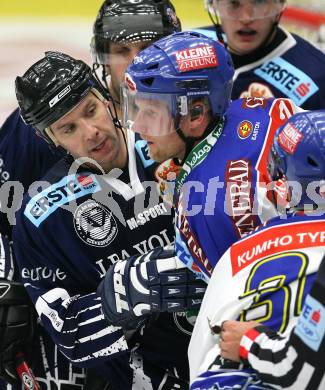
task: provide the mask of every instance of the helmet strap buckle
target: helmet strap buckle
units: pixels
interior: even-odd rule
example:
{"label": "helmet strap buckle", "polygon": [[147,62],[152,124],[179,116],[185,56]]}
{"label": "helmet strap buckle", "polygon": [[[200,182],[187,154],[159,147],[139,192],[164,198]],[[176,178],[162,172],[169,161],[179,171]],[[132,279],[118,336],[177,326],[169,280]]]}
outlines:
{"label": "helmet strap buckle", "polygon": [[187,96],[179,96],[178,101],[178,111],[181,116],[184,116],[188,114],[188,105]]}

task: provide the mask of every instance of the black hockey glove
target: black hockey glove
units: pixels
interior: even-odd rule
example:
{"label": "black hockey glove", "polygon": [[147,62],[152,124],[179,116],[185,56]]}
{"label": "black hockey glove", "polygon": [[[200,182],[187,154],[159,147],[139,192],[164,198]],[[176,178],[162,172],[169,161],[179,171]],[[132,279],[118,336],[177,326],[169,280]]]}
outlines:
{"label": "black hockey glove", "polygon": [[0,376],[10,383],[17,381],[18,377],[16,371],[16,356],[17,352],[22,351],[28,352],[29,345],[31,345],[36,324],[36,317],[35,310],[29,297],[25,289],[21,283],[14,282],[0,279]]}
{"label": "black hockey glove", "polygon": [[131,257],[125,260],[119,261],[109,268],[97,291],[102,300],[103,313],[111,324],[125,328],[131,328],[148,318],[149,314],[160,312],[179,312],[199,308],[207,285],[202,280],[197,280],[195,276],[175,255],[174,251],[160,247],[144,255]]}

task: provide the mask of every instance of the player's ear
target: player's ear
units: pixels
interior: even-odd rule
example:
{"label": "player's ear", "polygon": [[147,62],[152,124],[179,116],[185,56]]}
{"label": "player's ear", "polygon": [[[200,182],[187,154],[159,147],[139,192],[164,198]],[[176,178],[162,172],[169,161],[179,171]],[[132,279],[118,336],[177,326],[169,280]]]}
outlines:
{"label": "player's ear", "polygon": [[189,124],[190,132],[191,136],[198,137],[202,135],[208,124],[210,119],[209,109],[208,108],[203,101],[196,101],[192,106],[189,111]]}
{"label": "player's ear", "polygon": [[200,119],[203,119],[204,110],[204,106],[203,102],[197,102],[190,110],[190,120],[192,121]]}

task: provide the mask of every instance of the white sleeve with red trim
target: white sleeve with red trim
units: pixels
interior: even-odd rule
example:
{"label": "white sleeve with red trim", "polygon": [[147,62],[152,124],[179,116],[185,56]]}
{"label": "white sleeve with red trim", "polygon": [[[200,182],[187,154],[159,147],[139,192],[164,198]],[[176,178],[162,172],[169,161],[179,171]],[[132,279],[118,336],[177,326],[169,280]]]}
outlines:
{"label": "white sleeve with red trim", "polygon": [[292,335],[290,334],[285,337],[282,337],[268,327],[259,326],[258,327],[248,330],[242,338],[240,345],[240,356],[242,361],[249,364],[258,374],[262,381],[271,385],[276,389],[307,390],[324,390],[325,382],[325,365],[322,376],[314,375],[315,368],[310,364],[305,362],[300,352],[291,341]]}
{"label": "white sleeve with red trim", "polygon": [[280,389],[288,387],[283,387],[283,383],[277,386],[280,380],[283,382],[291,382],[296,380],[299,376],[299,371],[295,370],[294,363],[297,357],[297,353],[293,348],[289,346],[289,337],[281,337],[274,331],[269,328],[261,326],[248,330],[242,338],[240,345],[240,357],[243,362],[248,364],[257,372],[264,382],[269,383]]}
{"label": "white sleeve with red trim", "polygon": [[242,361],[249,364],[258,374],[262,381],[269,384],[278,389],[325,390],[325,366],[323,357],[325,352],[325,256],[324,256],[310,291],[306,298],[295,328],[283,337],[270,328],[263,326],[258,326],[247,331],[242,338],[239,350]]}

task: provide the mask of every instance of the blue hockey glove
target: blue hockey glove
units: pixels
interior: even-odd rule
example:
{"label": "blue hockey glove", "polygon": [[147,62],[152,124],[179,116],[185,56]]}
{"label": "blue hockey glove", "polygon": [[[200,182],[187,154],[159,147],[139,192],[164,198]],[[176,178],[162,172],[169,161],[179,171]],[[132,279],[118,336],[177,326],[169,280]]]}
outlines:
{"label": "blue hockey glove", "polygon": [[101,297],[103,313],[112,325],[130,328],[146,319],[150,314],[160,312],[179,312],[199,308],[207,285],[200,280],[196,279],[195,274],[188,270],[182,262],[175,255],[174,250],[159,247],[144,255],[131,257],[123,261],[119,261],[109,268],[97,291]]}

